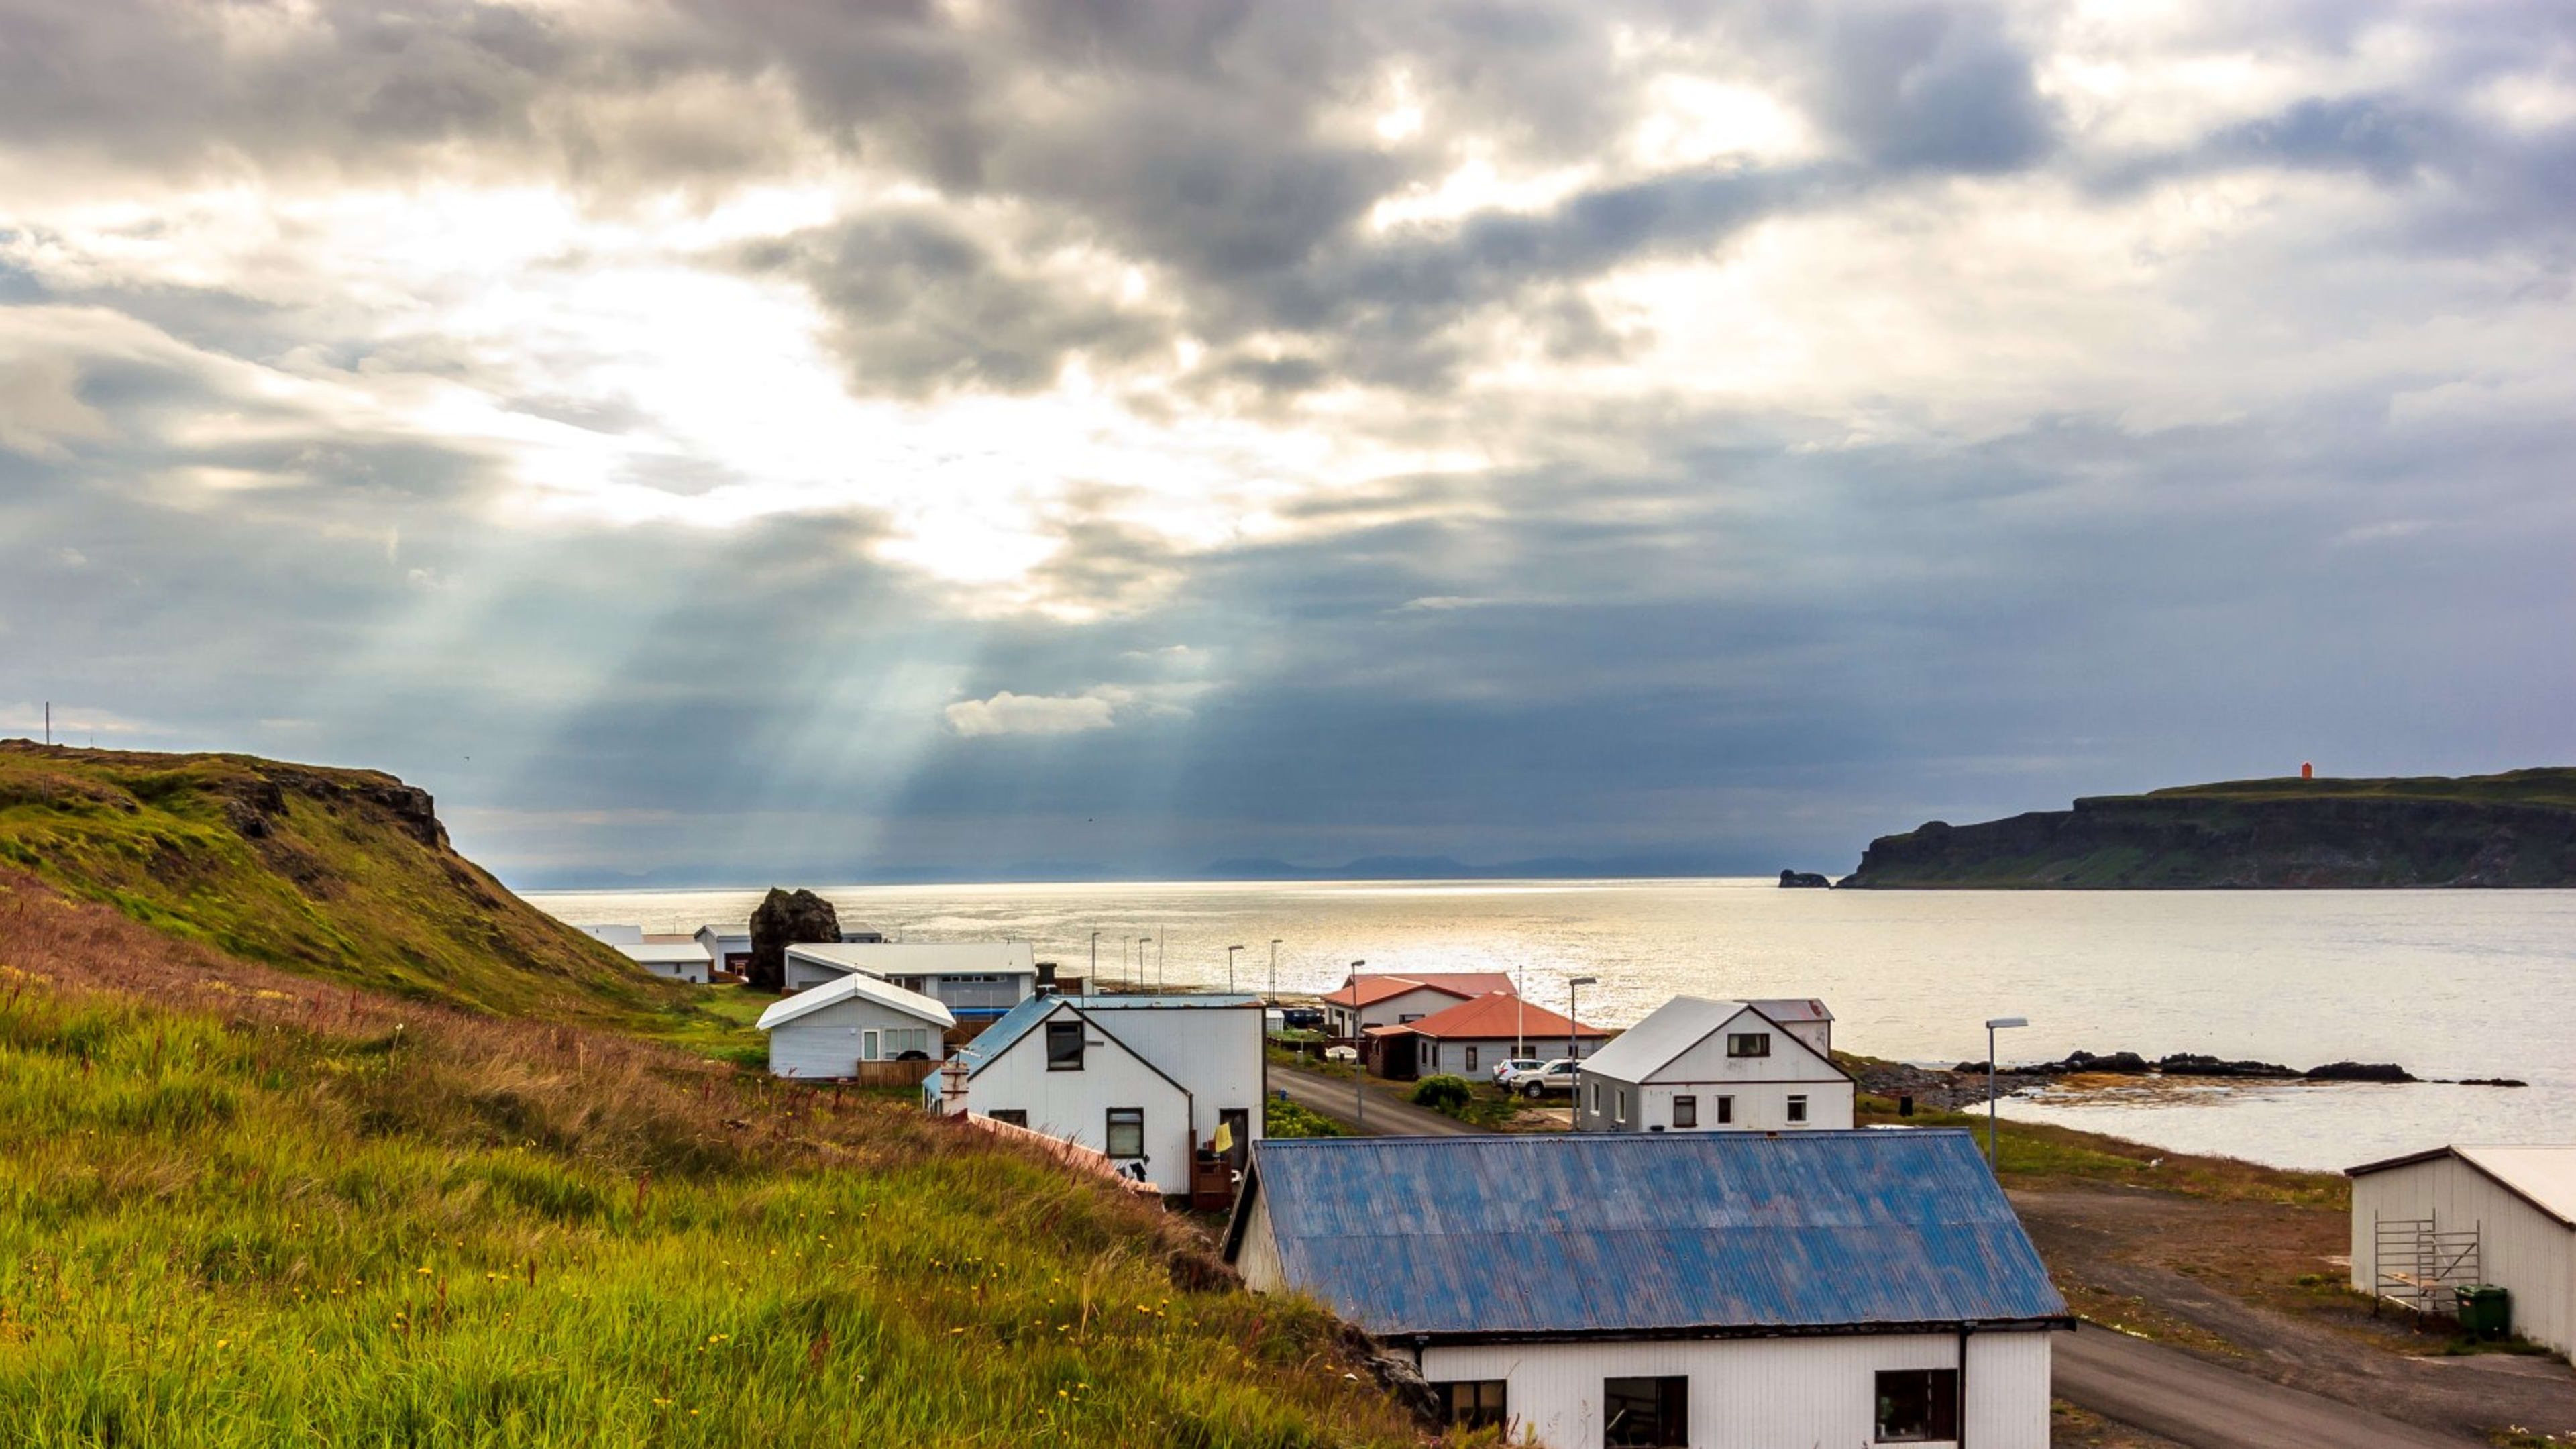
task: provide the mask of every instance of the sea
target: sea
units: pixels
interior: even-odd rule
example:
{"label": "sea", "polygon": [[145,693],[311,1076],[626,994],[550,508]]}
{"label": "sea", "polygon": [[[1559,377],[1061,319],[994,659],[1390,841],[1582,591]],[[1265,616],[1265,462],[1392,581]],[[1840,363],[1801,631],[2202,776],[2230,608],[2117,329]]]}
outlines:
{"label": "sea", "polygon": [[[2422,1078],[2517,1077],[2529,1086],[2166,1083],[2106,1094],[2040,1093],[2003,1102],[2006,1117],[2059,1122],[2182,1151],[2221,1154],[2289,1168],[2334,1169],[2441,1144],[2576,1141],[2576,891],[1975,892],[1784,889],[1770,879],[1051,884],[819,887],[846,926],[909,941],[1024,938],[1070,975],[1303,994],[1331,989],[1358,963],[1373,971],[1508,970],[1529,998],[1605,1026],[1627,1026],[1671,996],[1822,998],[1834,1014],[1838,1048],[1941,1066],[1986,1057],[1985,1019],[2019,1015],[2031,1024],[2001,1037],[2004,1063],[2061,1058],[2072,1050],[2205,1053],[2306,1067],[2332,1061],[2396,1062]],[[760,890],[531,892],[532,903],[574,924],[624,923],[664,932],[747,919]]]}

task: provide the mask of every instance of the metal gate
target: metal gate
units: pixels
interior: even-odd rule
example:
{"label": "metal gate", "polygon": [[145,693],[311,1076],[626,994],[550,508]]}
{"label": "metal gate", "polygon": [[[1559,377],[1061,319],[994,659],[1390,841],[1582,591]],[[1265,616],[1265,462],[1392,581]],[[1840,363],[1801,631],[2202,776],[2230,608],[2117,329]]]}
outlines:
{"label": "metal gate", "polygon": [[2401,1303],[2423,1314],[2456,1315],[2458,1288],[2483,1282],[2480,1244],[2482,1225],[2464,1230],[2441,1230],[2436,1219],[2385,1219],[2374,1216],[2374,1289],[2376,1297]]}

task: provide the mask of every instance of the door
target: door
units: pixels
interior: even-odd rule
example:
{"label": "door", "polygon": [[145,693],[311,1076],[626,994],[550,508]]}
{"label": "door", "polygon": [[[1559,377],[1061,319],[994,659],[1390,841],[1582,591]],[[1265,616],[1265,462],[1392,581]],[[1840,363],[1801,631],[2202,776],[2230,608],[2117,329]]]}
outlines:
{"label": "door", "polygon": [[1227,1130],[1230,1145],[1225,1155],[1232,1169],[1239,1173],[1246,1167],[1250,1145],[1249,1122],[1249,1109],[1227,1108],[1219,1111],[1220,1126]]}
{"label": "door", "polygon": [[869,1029],[862,1032],[861,1060],[873,1062],[880,1058],[880,1034],[878,1030]]}

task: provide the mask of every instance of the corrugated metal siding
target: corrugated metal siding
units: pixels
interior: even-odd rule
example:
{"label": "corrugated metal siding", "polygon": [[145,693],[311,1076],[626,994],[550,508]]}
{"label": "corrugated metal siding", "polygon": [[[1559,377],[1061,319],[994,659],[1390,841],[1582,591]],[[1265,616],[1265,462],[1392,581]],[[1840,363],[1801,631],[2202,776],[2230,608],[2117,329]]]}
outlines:
{"label": "corrugated metal siding", "polygon": [[1259,1146],[1260,1175],[1287,1279],[1377,1333],[1596,1332],[1693,1327],[1794,1327],[2011,1320],[2064,1315],[2066,1306],[1965,1132],[1919,1131],[1389,1139],[1272,1140]]}
{"label": "corrugated metal siding", "polygon": [[2509,1290],[2515,1330],[2576,1360],[2576,1231],[2504,1188],[2474,1166],[2447,1155],[2417,1163],[2367,1173],[2352,1180],[2352,1283],[2360,1292],[2376,1292],[2374,1216],[2390,1219],[2434,1218],[2440,1231],[2479,1229],[2482,1277]]}
{"label": "corrugated metal siding", "polygon": [[[1421,1371],[1432,1382],[1504,1379],[1515,1435],[1525,1430],[1551,1449],[1595,1449],[1601,1443],[1603,1382],[1610,1377],[1687,1376],[1690,1384],[1690,1443],[1697,1449],[1806,1449],[1810,1446],[1868,1446],[1875,1436],[1875,1375],[1883,1370],[1957,1367],[1960,1340],[1953,1334],[1892,1334],[1827,1338],[1675,1342],[1605,1341],[1426,1348]],[[1969,1336],[1965,1443],[1976,1449],[2048,1449],[2050,1334],[2017,1332]],[[1931,1441],[1924,1449],[1958,1441]]]}

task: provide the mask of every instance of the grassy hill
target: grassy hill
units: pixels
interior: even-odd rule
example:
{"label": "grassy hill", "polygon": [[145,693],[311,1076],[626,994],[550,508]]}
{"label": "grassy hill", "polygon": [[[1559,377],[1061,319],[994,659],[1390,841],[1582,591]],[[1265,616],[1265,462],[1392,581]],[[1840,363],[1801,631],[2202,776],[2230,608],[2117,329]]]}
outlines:
{"label": "grassy hill", "polygon": [[0,740],[0,864],[13,864],[70,894],[108,904],[155,929],[243,958],[375,990],[493,1013],[636,1025],[686,1013],[688,993],[641,970],[621,954],[527,905],[449,847],[428,794],[382,773],[292,765],[227,754],[173,755],[74,749]]}
{"label": "grassy hill", "polygon": [[1367,1376],[1365,1341],[1311,1305],[1241,1293],[1193,1223],[898,1100],[783,1084],[642,1036],[671,1027],[670,987],[520,903],[447,848],[424,796],[384,776],[216,756],[116,755],[7,745],[0,757],[0,1446],[1070,1444],[1173,1446],[1420,1446],[1425,1435]]}
{"label": "grassy hill", "polygon": [[2081,798],[2069,809],[1964,826],[1936,822],[1873,841],[1846,887],[2213,888],[2473,886],[2576,887],[2576,769],[2543,767],[2488,776],[2369,779],[2261,779],[2172,788],[2140,795]]}

